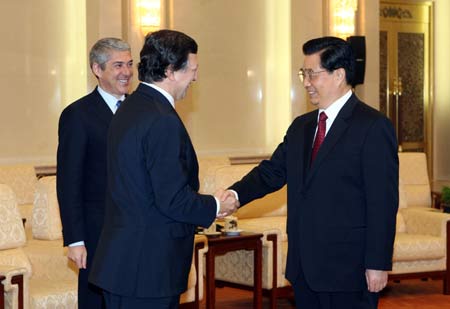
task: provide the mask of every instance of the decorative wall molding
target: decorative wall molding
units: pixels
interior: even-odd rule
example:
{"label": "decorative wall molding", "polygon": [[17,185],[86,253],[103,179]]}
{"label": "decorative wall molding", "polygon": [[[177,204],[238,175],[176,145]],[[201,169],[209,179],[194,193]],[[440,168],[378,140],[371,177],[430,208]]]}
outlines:
{"label": "decorative wall molding", "polygon": [[395,18],[400,20],[403,19],[414,19],[413,15],[410,10],[399,7],[394,7],[388,6],[390,7],[384,7],[380,8],[380,17],[389,18]]}

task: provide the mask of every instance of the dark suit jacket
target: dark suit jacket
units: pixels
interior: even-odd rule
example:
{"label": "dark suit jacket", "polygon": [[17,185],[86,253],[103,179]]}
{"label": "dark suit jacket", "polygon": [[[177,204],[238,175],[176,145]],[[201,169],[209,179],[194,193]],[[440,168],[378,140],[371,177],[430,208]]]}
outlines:
{"label": "dark suit jacket", "polygon": [[[59,142],[57,154],[57,192],[63,228],[64,246],[84,239],[89,255],[93,254],[101,229],[103,221],[106,185],[106,144],[107,132],[113,113],[95,88],[94,91],[65,108],[60,116],[59,127]],[[88,265],[92,262],[88,256]]]}
{"label": "dark suit jacket", "polygon": [[196,155],[185,127],[174,109],[163,95],[147,85],[140,84],[136,91],[125,100],[111,123],[108,139],[108,184],[105,222],[90,276],[91,282],[114,294],[137,297],[166,297],[180,294],[187,289],[187,281],[192,259],[195,225],[209,226],[216,217],[216,203],[214,197],[196,193],[199,187],[198,174],[198,166]]}
{"label": "dark suit jacket", "polygon": [[313,164],[310,165],[311,152],[317,121],[317,111],[310,112],[295,119],[288,130],[283,142],[277,147],[270,160],[264,161],[240,181],[230,187],[238,192],[241,205],[278,189],[287,183],[288,199],[287,231],[288,235],[288,252],[286,274],[289,281],[295,284],[301,266],[308,284],[313,290],[321,292],[356,291],[366,288],[364,269],[387,270],[391,269],[396,214],[398,206],[398,161],[396,137],[390,121],[377,111],[358,100],[353,94],[343,107],[329,130]]}

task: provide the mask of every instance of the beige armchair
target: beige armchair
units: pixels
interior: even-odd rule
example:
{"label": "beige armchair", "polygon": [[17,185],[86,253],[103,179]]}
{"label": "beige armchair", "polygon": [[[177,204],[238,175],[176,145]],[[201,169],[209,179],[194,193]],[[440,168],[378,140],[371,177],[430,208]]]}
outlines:
{"label": "beige armchair", "polygon": [[388,279],[397,280],[411,278],[436,278],[443,279],[443,286],[444,294],[450,294],[450,244],[448,236],[450,235],[450,214],[444,214],[439,210],[432,208],[431,190],[428,178],[426,157],[424,153],[399,153],[400,166],[399,209],[397,216],[397,230],[394,244],[393,267]]}
{"label": "beige armchair", "polygon": [[[2,212],[0,228],[0,275],[5,276],[4,284],[6,308],[21,308],[20,303],[25,308],[77,308],[77,271],[69,266],[62,242],[42,241],[30,239],[26,242],[26,235],[18,209],[15,195],[10,187],[0,184],[0,214]],[[19,274],[24,282],[19,287],[16,282]]]}

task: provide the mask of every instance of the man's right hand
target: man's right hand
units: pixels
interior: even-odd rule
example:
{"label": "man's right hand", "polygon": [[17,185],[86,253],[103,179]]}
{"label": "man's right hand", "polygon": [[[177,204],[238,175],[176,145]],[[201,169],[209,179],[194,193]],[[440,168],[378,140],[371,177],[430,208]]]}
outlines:
{"label": "man's right hand", "polygon": [[87,253],[86,247],[83,245],[78,245],[80,246],[76,246],[68,247],[68,258],[74,262],[79,269],[86,269]]}
{"label": "man's right hand", "polygon": [[221,218],[232,214],[237,210],[240,205],[239,201],[237,200],[235,196],[232,192],[228,190],[226,191],[222,189],[219,189],[215,194],[216,198],[218,198],[220,202],[220,209],[219,213],[217,217]]}

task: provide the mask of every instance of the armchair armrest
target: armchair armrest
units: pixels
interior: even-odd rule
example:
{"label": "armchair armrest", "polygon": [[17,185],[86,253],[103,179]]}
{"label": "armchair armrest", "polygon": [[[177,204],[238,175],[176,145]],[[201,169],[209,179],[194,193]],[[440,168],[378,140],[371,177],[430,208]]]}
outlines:
{"label": "armchair armrest", "polygon": [[[74,264],[67,259],[67,248],[61,246],[55,247],[57,246],[46,245],[48,246],[40,245],[27,246],[24,249],[32,265],[33,273],[32,278],[35,279],[54,280],[59,281],[77,281],[78,274],[78,270]],[[42,242],[52,242],[50,241],[39,241]]]}
{"label": "armchair armrest", "polygon": [[195,291],[195,300],[200,301],[203,297],[203,290],[204,292],[203,283],[203,274],[204,266],[203,268],[204,257],[208,250],[207,237],[203,235],[195,235],[194,244],[194,258],[193,256],[195,268],[196,269],[197,281]]}
{"label": "armchair armrest", "polygon": [[1,294],[2,298],[0,304],[0,306],[4,305],[5,301],[9,304],[5,307],[24,309],[24,300],[29,298],[28,297],[23,297],[28,294],[25,285],[28,286],[28,273],[26,268],[16,267],[12,266],[0,265],[0,278],[2,278],[1,284]]}
{"label": "armchair armrest", "polygon": [[407,233],[414,234],[429,235],[433,236],[446,238],[447,221],[450,221],[450,214],[443,213],[438,211],[434,211],[431,209],[405,208],[400,210],[402,214],[405,221]]}

